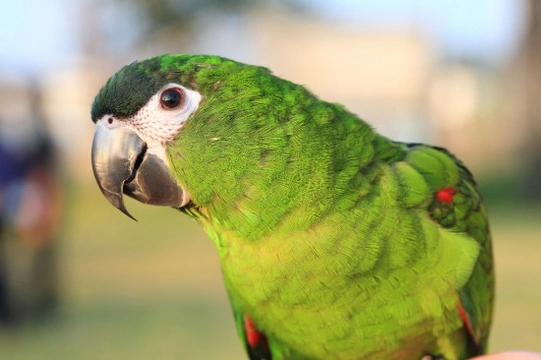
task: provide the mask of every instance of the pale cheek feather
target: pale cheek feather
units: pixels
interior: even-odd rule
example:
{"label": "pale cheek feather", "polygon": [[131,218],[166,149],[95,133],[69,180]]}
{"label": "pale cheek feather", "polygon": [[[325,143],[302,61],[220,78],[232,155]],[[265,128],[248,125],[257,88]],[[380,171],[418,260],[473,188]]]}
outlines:
{"label": "pale cheek feather", "polygon": [[[105,115],[96,122],[110,129],[121,127],[126,127],[136,132],[139,136],[147,145],[147,152],[154,154],[166,162],[166,144],[174,139],[187,120],[198,108],[201,98],[199,93],[176,84],[168,84],[149,100],[145,106],[138,111],[135,115],[128,119],[118,119],[110,115]],[[172,86],[181,87],[185,93],[185,103],[181,108],[172,110],[166,110],[161,107],[159,96],[163,90]]]}
{"label": "pale cheek feather", "polygon": [[[186,88],[176,84],[168,84],[149,100],[149,102],[132,118],[132,123],[136,130],[147,143],[155,143],[163,145],[173,140],[191,114],[197,110],[202,96],[197,92]],[[161,107],[159,96],[164,89],[172,86],[181,87],[186,95],[184,106],[178,109],[172,110],[166,110]]]}

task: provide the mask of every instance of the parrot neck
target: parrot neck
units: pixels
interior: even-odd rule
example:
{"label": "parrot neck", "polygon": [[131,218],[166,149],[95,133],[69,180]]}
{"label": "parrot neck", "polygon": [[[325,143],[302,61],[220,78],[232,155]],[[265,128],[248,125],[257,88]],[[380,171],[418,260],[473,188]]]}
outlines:
{"label": "parrot neck", "polygon": [[[225,138],[211,139],[210,147],[216,147],[216,154],[202,157],[198,162],[202,168],[190,176],[182,177],[186,182],[188,191],[192,197],[192,204],[183,210],[199,221],[218,247],[227,247],[233,238],[243,242],[258,242],[268,236],[303,231],[315,226],[336,211],[343,211],[370,193],[379,171],[378,163],[390,161],[401,156],[403,149],[393,142],[376,134],[364,123],[356,119],[348,124],[355,132],[340,128],[342,124],[334,124],[321,130],[325,131],[338,130],[336,137],[328,138],[323,141],[315,134],[299,135],[297,131],[291,131],[292,135],[284,133],[274,137],[275,142],[289,143],[289,148],[272,142],[265,144],[268,140],[260,138],[257,146],[251,145],[248,139],[236,144],[234,151],[219,147],[220,143],[232,143]],[[302,136],[311,139],[303,145]],[[207,187],[200,184],[213,184]]]}
{"label": "parrot neck", "polygon": [[228,79],[214,85],[212,93],[204,94],[200,108],[191,120],[187,122],[173,143],[168,146],[169,157],[178,180],[191,196],[192,204],[183,210],[200,221],[209,233],[224,234],[221,240],[214,239],[218,246],[223,246],[224,239],[235,238],[254,243],[273,233],[302,231],[317,223],[329,213],[350,206],[352,199],[361,197],[369,191],[378,170],[374,164],[403,156],[402,148],[390,140],[375,133],[369,125],[339,105],[321,101],[301,86],[274,77],[265,69],[251,67],[239,72],[237,80]]}

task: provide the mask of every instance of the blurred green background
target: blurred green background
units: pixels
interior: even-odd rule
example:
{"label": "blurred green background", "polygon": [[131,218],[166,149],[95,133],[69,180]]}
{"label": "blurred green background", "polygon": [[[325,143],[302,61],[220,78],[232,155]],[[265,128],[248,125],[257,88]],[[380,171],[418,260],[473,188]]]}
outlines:
{"label": "blurred green background", "polygon": [[[0,4],[0,139],[20,139],[33,144],[36,134],[32,127],[49,136],[57,149],[55,165],[49,168],[55,195],[47,208],[55,224],[36,228],[53,240],[36,247],[35,236],[11,230],[21,225],[4,226],[0,239],[0,262],[6,255],[19,268],[47,249],[53,254],[48,267],[38,271],[37,282],[54,278],[55,305],[0,327],[0,359],[243,359],[221,278],[216,251],[201,229],[191,220],[172,209],[145,206],[129,200],[127,206],[140,222],[129,220],[105,201],[94,182],[90,167],[90,149],[93,127],[88,115],[92,99],[103,82],[121,66],[136,59],[162,53],[211,53],[270,67],[277,74],[303,84],[325,99],[343,103],[384,133],[399,140],[427,142],[447,147],[465,161],[477,176],[491,216],[497,275],[497,299],[491,343],[491,351],[518,349],[541,351],[541,100],[541,4],[536,0],[495,0],[432,2],[417,0],[381,1],[325,1],[283,0],[272,3],[243,0],[168,1],[164,0],[110,1],[103,0],[34,2],[28,0]],[[19,244],[16,253],[3,250],[9,242]],[[20,219],[30,218],[31,212],[19,211]],[[19,288],[36,285],[21,280]]]}

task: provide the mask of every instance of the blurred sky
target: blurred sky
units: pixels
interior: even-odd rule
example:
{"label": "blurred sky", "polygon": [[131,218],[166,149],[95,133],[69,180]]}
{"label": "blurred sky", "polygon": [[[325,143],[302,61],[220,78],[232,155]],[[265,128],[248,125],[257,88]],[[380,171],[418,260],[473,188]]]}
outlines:
{"label": "blurred sky", "polygon": [[[417,25],[429,32],[446,55],[470,58],[483,61],[493,65],[501,65],[510,59],[522,33],[524,21],[524,1],[520,0],[329,0],[299,0],[319,11],[324,18],[350,26],[383,26],[388,27],[408,25]],[[78,17],[82,1],[58,0],[42,1],[28,0],[3,1],[0,7],[0,71],[21,71],[35,73],[56,65],[77,54],[78,48]],[[107,16],[108,21],[114,21],[114,16]],[[103,2],[96,1],[96,6]]]}
{"label": "blurred sky", "polygon": [[302,0],[304,2],[312,4],[337,20],[345,21],[349,23],[390,27],[399,27],[413,23],[417,24],[434,36],[437,43],[441,44],[443,52],[455,56],[464,56],[479,59],[483,61],[498,63],[505,62],[513,52],[522,34],[524,23],[525,2],[521,0],[343,0],[336,1],[328,0]]}

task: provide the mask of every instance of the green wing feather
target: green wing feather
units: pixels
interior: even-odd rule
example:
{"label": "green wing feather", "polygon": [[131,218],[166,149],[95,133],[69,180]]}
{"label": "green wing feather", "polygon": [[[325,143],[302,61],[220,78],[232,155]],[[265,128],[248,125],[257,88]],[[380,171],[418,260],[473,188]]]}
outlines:
{"label": "green wing feather", "polygon": [[[487,343],[491,321],[494,292],[494,277],[492,257],[491,237],[486,209],[471,172],[455,157],[443,148],[433,147],[420,144],[404,144],[408,152],[405,161],[417,170],[424,177],[434,196],[427,209],[430,217],[448,231],[466,234],[477,242],[480,247],[479,255],[469,279],[458,291],[461,303],[459,306],[465,311],[467,317],[464,331],[471,333],[472,341],[469,357],[486,352]],[[451,203],[438,200],[436,195],[438,191],[447,188],[452,188],[456,192]]]}

